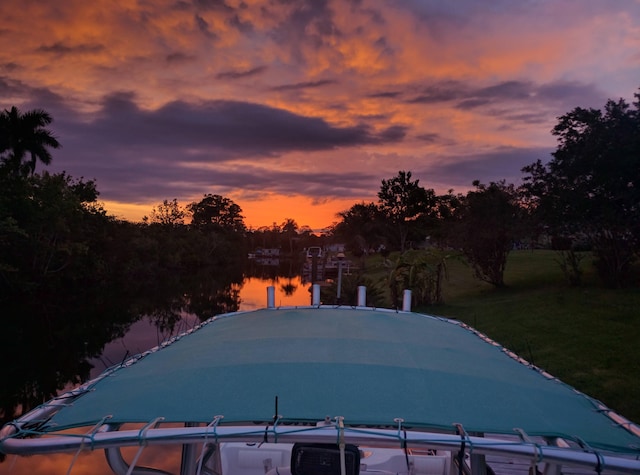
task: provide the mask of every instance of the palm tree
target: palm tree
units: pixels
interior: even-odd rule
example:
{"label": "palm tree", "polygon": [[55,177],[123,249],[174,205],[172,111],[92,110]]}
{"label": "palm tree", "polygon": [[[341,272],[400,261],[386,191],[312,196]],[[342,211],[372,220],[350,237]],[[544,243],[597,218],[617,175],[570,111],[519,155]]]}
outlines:
{"label": "palm tree", "polygon": [[[7,169],[12,173],[25,176],[33,174],[38,160],[47,166],[53,160],[49,148],[58,149],[61,145],[51,132],[46,128],[53,120],[50,114],[41,109],[30,110],[22,114],[19,109],[14,106],[9,110],[4,110],[0,115],[0,157],[1,167]],[[31,159],[24,160],[28,153]]]}
{"label": "palm tree", "polygon": [[294,238],[297,234],[298,226],[297,222],[294,219],[288,218],[282,223],[281,227],[283,234],[288,238],[290,250],[290,254],[293,255],[293,244]]}

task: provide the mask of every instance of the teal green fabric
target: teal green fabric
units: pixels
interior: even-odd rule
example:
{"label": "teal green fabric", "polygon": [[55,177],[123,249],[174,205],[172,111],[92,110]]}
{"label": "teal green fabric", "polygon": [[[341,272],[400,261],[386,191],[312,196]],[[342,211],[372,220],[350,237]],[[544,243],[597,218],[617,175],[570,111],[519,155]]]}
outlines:
{"label": "teal green fabric", "polygon": [[513,433],[514,428],[520,428],[530,435],[558,436],[575,440],[579,438],[595,448],[634,452],[640,445],[640,439],[612,423],[611,419],[598,412],[592,400],[557,380],[553,380],[507,356],[500,347],[486,342],[473,332],[454,322],[418,314],[343,308],[324,308],[266,309],[219,318],[180,340],[96,382],[92,390],[55,415],[50,425],[57,429],[95,424],[109,414],[114,422],[148,422],[163,416],[167,422],[209,422],[218,414],[224,415],[224,423],[273,420],[277,395],[279,413],[285,421],[319,421],[328,416],[344,416],[346,425],[394,425],[394,418],[403,418],[406,426],[451,430],[459,422],[468,432]]}

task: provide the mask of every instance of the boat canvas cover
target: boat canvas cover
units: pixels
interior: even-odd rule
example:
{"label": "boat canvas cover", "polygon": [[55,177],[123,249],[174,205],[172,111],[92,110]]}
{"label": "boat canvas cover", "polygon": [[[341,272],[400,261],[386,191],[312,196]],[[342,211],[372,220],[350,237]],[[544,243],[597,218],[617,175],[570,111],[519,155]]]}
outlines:
{"label": "boat canvas cover", "polygon": [[90,383],[86,393],[54,415],[44,429],[53,431],[96,424],[107,415],[110,423],[148,422],[162,416],[165,422],[211,422],[216,415],[224,415],[223,423],[264,422],[274,418],[276,396],[282,421],[319,421],[329,417],[343,416],[345,425],[394,426],[396,417],[404,420],[404,427],[453,431],[455,424],[461,424],[467,432],[513,434],[516,427],[531,436],[559,437],[584,442],[595,449],[637,454],[640,440],[599,410],[599,403],[554,378],[509,356],[504,349],[459,322],[414,313],[344,308],[312,308],[266,309],[214,318],[191,333]]}

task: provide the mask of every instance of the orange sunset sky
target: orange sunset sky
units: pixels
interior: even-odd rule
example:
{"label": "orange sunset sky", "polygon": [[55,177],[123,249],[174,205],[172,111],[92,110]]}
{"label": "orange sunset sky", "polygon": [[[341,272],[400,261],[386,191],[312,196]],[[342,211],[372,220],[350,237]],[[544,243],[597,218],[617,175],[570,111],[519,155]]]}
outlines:
{"label": "orange sunset sky", "polygon": [[632,100],[640,84],[640,2],[636,0],[440,0],[310,0],[304,1],[254,0],[2,0],[0,35],[0,107],[43,108],[54,116],[51,129],[63,146],[54,155],[50,170],[95,180],[109,214],[138,221],[162,200],[176,198],[183,206],[209,192],[229,197],[242,207],[246,224],[255,228],[292,219],[318,230],[337,220],[336,213],[360,201],[376,201],[381,180],[395,176],[399,170],[410,170],[424,188],[465,192],[473,180],[518,182],[523,165],[549,158],[557,142],[550,132],[558,117],[577,106],[602,108],[607,98]]}

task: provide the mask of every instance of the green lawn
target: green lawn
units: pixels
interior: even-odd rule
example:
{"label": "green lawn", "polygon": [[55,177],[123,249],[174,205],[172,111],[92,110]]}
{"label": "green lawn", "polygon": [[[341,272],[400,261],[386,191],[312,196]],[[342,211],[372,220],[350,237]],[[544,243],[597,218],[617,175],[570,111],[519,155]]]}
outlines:
{"label": "green lawn", "polygon": [[[599,286],[588,257],[581,262],[585,271],[584,286],[577,288],[567,286],[556,260],[558,256],[555,251],[537,250],[533,251],[515,251],[510,254],[505,273],[506,288],[497,289],[474,278],[471,269],[461,261],[453,259],[448,262],[449,279],[445,282],[445,304],[415,308],[416,311],[458,319],[469,324],[511,350],[569,384],[597,399],[634,422],[640,422],[640,289],[636,281],[630,288],[618,290],[605,289]],[[368,272],[374,273],[381,267],[377,261],[367,262]]]}

